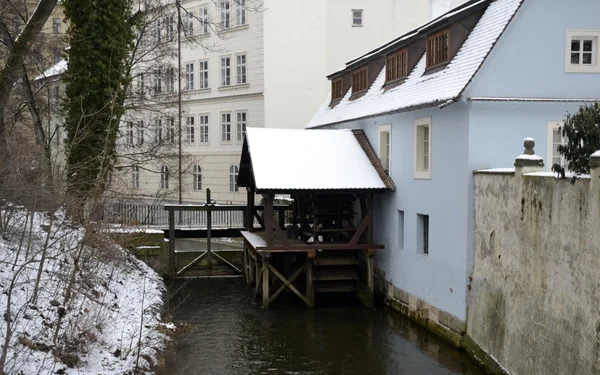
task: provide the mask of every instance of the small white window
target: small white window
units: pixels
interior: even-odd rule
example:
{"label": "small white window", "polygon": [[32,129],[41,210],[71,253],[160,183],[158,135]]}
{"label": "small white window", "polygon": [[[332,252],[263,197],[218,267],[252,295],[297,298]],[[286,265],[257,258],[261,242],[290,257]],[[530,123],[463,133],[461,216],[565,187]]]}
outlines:
{"label": "small white window", "polygon": [[237,84],[243,84],[247,83],[247,74],[246,55],[244,54],[240,55],[237,55],[237,66],[236,64],[237,72]]}
{"label": "small white window", "polygon": [[221,86],[230,86],[231,84],[231,58],[229,57],[222,57],[221,60]]}
{"label": "small white window", "polygon": [[185,89],[188,90],[194,90],[194,63],[186,63],[185,66],[185,70],[186,74],[185,79],[186,77],[186,84]]}
{"label": "small white window", "polygon": [[53,18],[53,33],[56,34],[60,33],[61,31],[61,26],[62,22],[60,18]]}
{"label": "small white window", "polygon": [[222,29],[226,29],[230,28],[230,2],[231,1],[227,0],[225,1],[221,1],[220,4],[221,20],[220,25]]}
{"label": "small white window", "polygon": [[231,113],[224,113],[222,114],[221,125],[221,136],[222,134],[221,142],[224,143],[228,143],[232,141],[231,136]]}
{"label": "small white window", "polygon": [[239,0],[237,1],[236,14],[236,20],[237,26],[245,25],[246,23],[246,0]]}
{"label": "small white window", "polygon": [[561,127],[565,124],[561,121],[549,121],[547,125],[547,158],[546,167],[549,172],[554,164],[558,164],[562,167],[566,167],[568,163],[562,155],[558,152],[558,146],[563,145],[567,145],[568,139],[562,135]]}
{"label": "small white window", "polygon": [[599,46],[600,34],[600,30],[567,30],[566,38],[565,71],[573,73],[600,73],[600,50]]}
{"label": "small white window", "polygon": [[186,142],[190,144],[194,144],[195,142],[195,136],[196,132],[195,125],[195,117],[191,116],[187,116],[186,119]]}
{"label": "small white window", "polygon": [[202,190],[202,170],[200,165],[194,165],[193,176],[193,190],[198,191]]}
{"label": "small white window", "polygon": [[133,166],[132,167],[132,188],[134,189],[138,189],[139,187],[139,166],[135,165]]}
{"label": "small white window", "polygon": [[200,115],[199,118],[199,143],[203,143],[205,144],[209,143],[209,115]]}
{"label": "small white window", "polygon": [[363,25],[363,10],[361,9],[353,9],[352,12],[352,26],[355,27],[359,27]]}
{"label": "small white window", "polygon": [[429,215],[417,214],[417,252],[424,255],[429,255]]}
{"label": "small white window", "polygon": [[160,180],[160,188],[163,189],[168,189],[169,187],[169,170],[167,166],[163,166],[161,167]]}
{"label": "small white window", "polygon": [[425,118],[420,118],[415,120],[415,143],[414,148],[415,152],[414,159],[414,179],[431,179],[431,117],[427,117]]}
{"label": "small white window", "polygon": [[209,24],[208,7],[204,6],[199,8],[199,22],[200,26],[199,27],[199,31],[201,34],[205,34],[209,33]]}
{"label": "small white window", "polygon": [[247,112],[237,112],[236,115],[236,141],[238,142],[242,142],[244,138],[244,136],[246,132],[247,118]]}
{"label": "small white window", "polygon": [[209,88],[209,62],[207,61],[200,61],[199,64],[199,89],[205,89]]}
{"label": "small white window", "polygon": [[383,167],[385,171],[389,174],[391,169],[391,125],[383,125],[379,127],[379,157]]}
{"label": "small white window", "polygon": [[236,165],[232,165],[230,166],[229,177],[229,184],[230,192],[238,192],[239,188],[237,184],[237,177],[239,170],[238,166]]}
{"label": "small white window", "polygon": [[140,146],[144,144],[144,122],[142,121],[138,121],[137,124],[137,141],[139,146]]}

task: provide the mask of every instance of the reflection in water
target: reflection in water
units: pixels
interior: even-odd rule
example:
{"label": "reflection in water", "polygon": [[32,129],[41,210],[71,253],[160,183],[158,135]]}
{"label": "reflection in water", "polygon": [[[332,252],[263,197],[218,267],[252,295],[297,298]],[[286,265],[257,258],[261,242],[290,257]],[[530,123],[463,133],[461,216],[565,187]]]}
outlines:
{"label": "reflection in water", "polygon": [[190,374],[330,374],[417,375],[460,374],[479,375],[483,373],[466,356],[395,313],[388,313],[382,308],[373,310],[359,305],[342,306],[338,302],[315,309],[308,309],[291,296],[283,296],[268,310],[262,309],[252,296],[252,292],[240,278],[180,280],[170,289],[177,292],[169,302],[172,318],[177,323],[189,323],[192,330],[181,337],[169,362],[169,375]]}

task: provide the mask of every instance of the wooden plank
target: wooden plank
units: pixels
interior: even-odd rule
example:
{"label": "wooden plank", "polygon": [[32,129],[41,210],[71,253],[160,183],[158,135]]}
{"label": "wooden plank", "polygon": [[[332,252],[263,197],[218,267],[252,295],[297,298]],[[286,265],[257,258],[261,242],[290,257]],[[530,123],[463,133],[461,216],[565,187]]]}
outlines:
{"label": "wooden plank", "polygon": [[[273,267],[269,264],[267,263],[266,265],[270,271],[282,281],[285,285],[308,305],[310,306],[310,304],[306,297],[300,292],[282,275]],[[263,297],[263,308],[264,306],[264,295]]]}
{"label": "wooden plank", "polygon": [[351,245],[356,245],[358,242],[360,238],[367,228],[369,224],[369,222],[370,214],[367,214],[363,219],[356,232],[352,238],[350,242]]}
{"label": "wooden plank", "polygon": [[338,282],[333,282],[319,283],[315,285],[315,293],[333,293],[356,292],[356,282],[342,282],[336,281]]}
{"label": "wooden plank", "polygon": [[175,216],[174,211],[168,211],[169,229],[169,243],[168,247],[169,251],[168,256],[168,273],[173,279],[176,275],[176,271],[175,248]]}
{"label": "wooden plank", "polygon": [[242,262],[243,272],[244,278],[248,286],[249,285],[250,285],[249,273],[248,266],[248,249],[249,245],[248,245],[247,241],[244,240],[243,251],[242,258]]}
{"label": "wooden plank", "polygon": [[181,269],[182,270],[177,271],[177,276],[181,276],[184,273],[190,268],[196,264],[205,257],[208,253],[208,252],[204,251],[201,255],[197,257]]}
{"label": "wooden plank", "polygon": [[256,267],[255,278],[255,289],[254,296],[256,299],[259,293],[262,280],[262,273],[263,271],[258,261],[256,262],[255,263]]}
{"label": "wooden plank", "polygon": [[262,308],[268,308],[269,304],[269,270],[272,268],[269,263],[270,260],[269,257],[263,257],[262,262],[263,263],[262,270]]}
{"label": "wooden plank", "polygon": [[287,252],[311,252],[317,250],[356,250],[379,249],[383,249],[386,247],[384,245],[376,244],[358,244],[354,245],[348,244],[334,244],[321,243],[317,244],[295,245],[289,245],[288,247],[278,246],[277,245],[265,247],[259,247],[255,249],[259,253],[266,253],[270,252],[274,253]]}
{"label": "wooden plank", "polygon": [[370,194],[367,201],[367,207],[369,219],[369,223],[367,233],[367,240],[368,244],[373,243],[374,235],[374,198],[373,194]]}
{"label": "wooden plank", "polygon": [[[301,273],[303,271],[306,269],[306,263],[305,263],[297,269],[288,279],[289,283],[293,283],[295,280]],[[279,295],[287,286],[285,282],[281,286],[270,298],[270,303],[274,301]]]}
{"label": "wooden plank", "polygon": [[259,223],[259,224],[264,231],[265,226],[264,221],[260,216],[256,210],[254,212],[254,218],[256,218]]}
{"label": "wooden plank", "polygon": [[225,259],[222,257],[216,252],[212,252],[212,256],[213,254],[216,258],[218,260],[228,266],[235,271],[240,274],[242,274],[242,271],[230,262]]}
{"label": "wooden plank", "polygon": [[314,264],[313,266],[314,257],[308,256],[307,259],[306,285],[306,298],[310,307],[314,307],[315,290],[313,280]]}

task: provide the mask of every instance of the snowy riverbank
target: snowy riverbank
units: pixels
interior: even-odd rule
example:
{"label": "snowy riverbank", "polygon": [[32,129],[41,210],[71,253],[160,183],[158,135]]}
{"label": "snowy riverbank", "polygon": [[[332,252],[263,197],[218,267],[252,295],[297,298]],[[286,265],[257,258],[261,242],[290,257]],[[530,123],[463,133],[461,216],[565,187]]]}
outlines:
{"label": "snowy riverbank", "polygon": [[171,328],[160,323],[160,312],[163,302],[164,285],[162,279],[150,268],[117,245],[95,228],[84,230],[68,223],[60,213],[51,218],[40,214],[28,215],[22,210],[2,211],[1,219],[2,238],[0,242],[0,309],[4,316],[0,323],[0,342],[2,349],[0,364],[6,374],[122,374],[145,373],[156,363],[158,354],[164,347],[167,337],[162,333]]}

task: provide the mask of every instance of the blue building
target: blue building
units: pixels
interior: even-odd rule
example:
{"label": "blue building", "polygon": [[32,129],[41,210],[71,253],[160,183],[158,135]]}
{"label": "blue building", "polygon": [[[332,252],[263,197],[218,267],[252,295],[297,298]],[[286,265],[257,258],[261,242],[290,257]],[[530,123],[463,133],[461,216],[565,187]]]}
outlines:
{"label": "blue building", "polygon": [[600,92],[600,0],[473,0],[430,22],[346,64],[345,68],[330,75],[332,93],[307,126],[312,129],[363,129],[396,186],[396,190],[378,197],[376,205],[379,215],[375,224],[376,241],[385,244],[386,250],[377,254],[375,263],[379,273],[379,284],[388,297],[388,301],[401,307],[405,312],[441,327],[450,338],[457,338],[463,333],[468,311],[469,281],[473,266],[474,243],[483,239],[474,239],[473,170],[509,166],[522,150],[514,148],[527,136],[536,139],[536,152],[544,157],[547,167],[562,160],[555,147],[563,141],[558,129],[567,112],[574,113],[582,103],[597,101]]}

